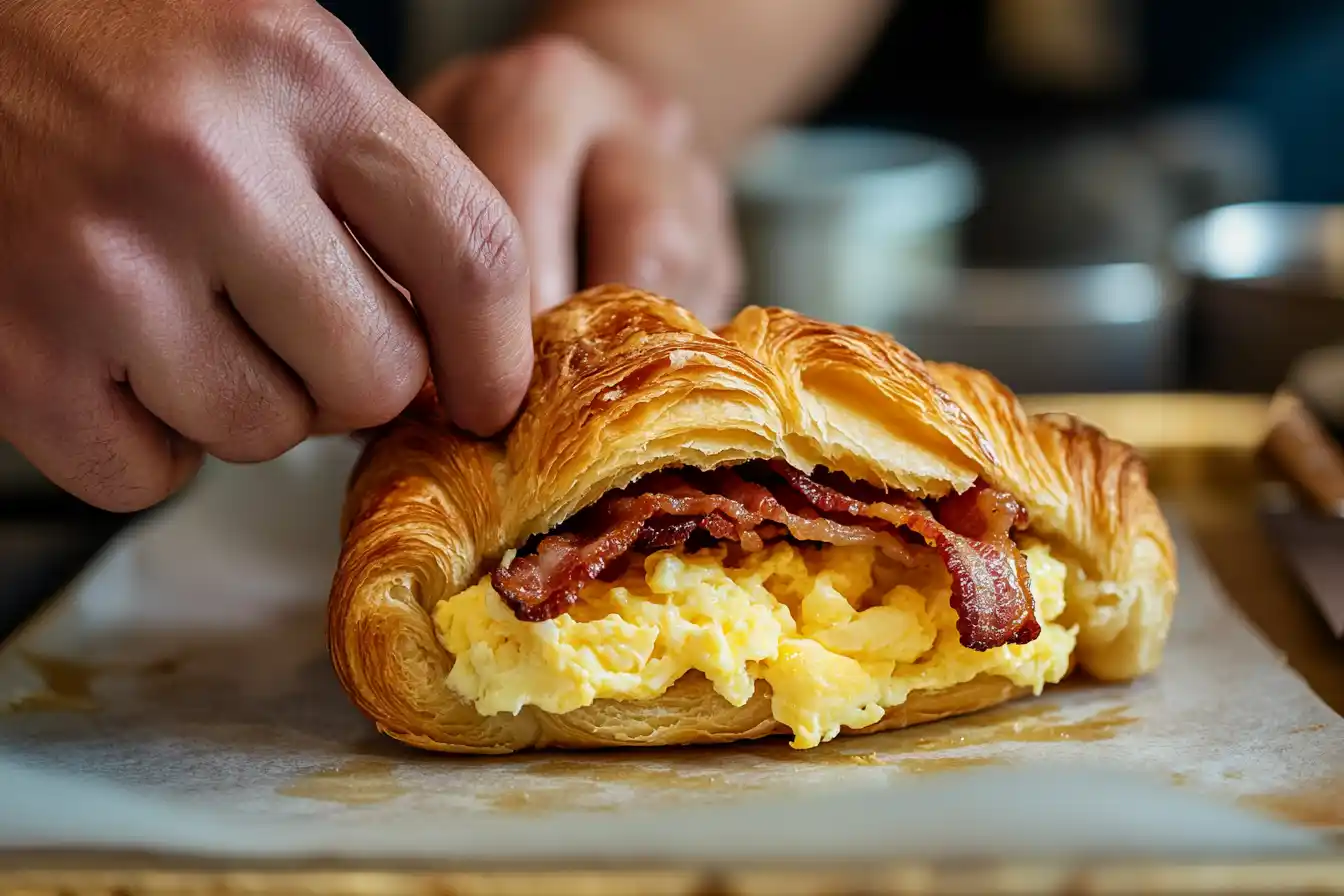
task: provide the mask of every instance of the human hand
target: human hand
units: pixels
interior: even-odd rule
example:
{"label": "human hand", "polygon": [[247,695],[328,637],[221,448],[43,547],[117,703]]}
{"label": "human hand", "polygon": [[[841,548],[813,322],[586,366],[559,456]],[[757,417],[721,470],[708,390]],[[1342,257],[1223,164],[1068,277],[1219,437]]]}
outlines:
{"label": "human hand", "polygon": [[[190,478],[205,451],[234,462],[274,458],[313,432],[352,430],[384,422],[403,410],[431,369],[447,411],[462,426],[485,434],[504,426],[520,402],[532,369],[528,275],[515,220],[497,192],[430,119],[394,89],[343,26],[311,0],[0,0],[0,375],[0,437],[11,442],[53,481],[97,506],[124,511],[155,504]],[[404,300],[361,249],[360,243],[411,296]]]}
{"label": "human hand", "polygon": [[450,63],[413,95],[499,189],[520,222],[531,268],[533,310],[550,307],[581,286],[619,282],[664,294],[693,309],[709,323],[718,323],[731,309],[739,280],[739,261],[728,198],[718,171],[695,150],[688,114],[675,103],[651,95],[576,42],[549,35],[507,49]]}

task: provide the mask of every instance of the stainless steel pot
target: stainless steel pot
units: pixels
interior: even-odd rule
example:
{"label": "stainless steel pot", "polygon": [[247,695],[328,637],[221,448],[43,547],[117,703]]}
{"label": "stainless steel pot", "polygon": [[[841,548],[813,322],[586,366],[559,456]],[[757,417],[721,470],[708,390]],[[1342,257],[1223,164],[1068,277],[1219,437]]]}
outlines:
{"label": "stainless steel pot", "polygon": [[1028,269],[972,269],[962,272],[953,295],[935,307],[903,314],[894,327],[895,337],[926,358],[961,362],[989,370],[1018,392],[1147,391],[1172,387],[1178,369],[1180,288],[1156,267],[1139,263],[1116,263],[1064,268]]}
{"label": "stainless steel pot", "polygon": [[1173,257],[1178,268],[1190,277],[1189,318],[1189,385],[1202,389],[1269,392],[1281,384],[1298,358],[1310,350],[1344,340],[1344,207],[1306,204],[1252,203],[1221,207],[1186,224],[1176,234]]}

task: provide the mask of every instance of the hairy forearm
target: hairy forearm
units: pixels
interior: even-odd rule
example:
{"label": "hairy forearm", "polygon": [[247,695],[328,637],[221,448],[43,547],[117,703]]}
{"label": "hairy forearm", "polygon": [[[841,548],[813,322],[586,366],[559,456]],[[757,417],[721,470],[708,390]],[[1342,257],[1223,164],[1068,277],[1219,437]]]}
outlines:
{"label": "hairy forearm", "polygon": [[761,127],[806,113],[835,89],[866,48],[895,4],[891,0],[580,0],[548,0],[531,26],[534,32],[570,34],[637,79],[684,102],[692,111],[702,147],[720,159],[727,158]]}

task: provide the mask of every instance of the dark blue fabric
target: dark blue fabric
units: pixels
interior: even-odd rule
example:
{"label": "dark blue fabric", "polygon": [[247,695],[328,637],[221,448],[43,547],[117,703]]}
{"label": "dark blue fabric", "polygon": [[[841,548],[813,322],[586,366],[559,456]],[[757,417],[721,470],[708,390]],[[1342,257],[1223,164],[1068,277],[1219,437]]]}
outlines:
{"label": "dark blue fabric", "polygon": [[1129,116],[1170,105],[1208,102],[1238,106],[1265,127],[1279,160],[1280,199],[1344,202],[1344,2],[1334,0],[1137,0],[1142,77],[1128,92],[1083,103],[1012,87],[995,71],[986,51],[987,0],[905,0],[857,75],[817,117],[820,123],[864,123],[913,128],[967,142],[1006,131],[1046,130]]}
{"label": "dark blue fabric", "polygon": [[[1138,0],[1143,76],[1131,92],[1081,103],[1006,86],[986,55],[988,0],[905,0],[856,76],[815,119],[822,123],[869,123],[917,129],[954,139],[972,140],[989,131],[1063,128],[1097,119],[1111,120],[1165,105],[1204,101],[1233,104],[1254,115],[1268,132],[1280,161],[1281,199],[1344,202],[1344,0]],[[323,5],[346,22],[384,71],[396,72],[401,46],[402,0],[321,0]]]}
{"label": "dark blue fabric", "polygon": [[1230,3],[1194,2],[1149,2],[1146,9],[1144,41],[1147,51],[1146,94],[1157,100],[1210,100],[1237,105],[1255,113],[1277,145],[1281,198],[1297,201],[1344,201],[1344,42],[1344,4],[1338,0],[1293,0],[1277,4],[1264,0],[1243,0]]}

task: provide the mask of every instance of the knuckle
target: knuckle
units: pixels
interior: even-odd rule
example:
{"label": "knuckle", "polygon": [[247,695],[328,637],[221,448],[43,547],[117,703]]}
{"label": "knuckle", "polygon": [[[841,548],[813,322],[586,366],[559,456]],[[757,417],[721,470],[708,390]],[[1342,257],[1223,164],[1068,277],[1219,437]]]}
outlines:
{"label": "knuckle", "polygon": [[465,224],[466,242],[458,271],[467,300],[489,300],[515,290],[527,278],[527,266],[520,227],[508,206],[494,191],[480,188],[469,194],[462,213]]}
{"label": "knuckle", "polygon": [[353,394],[329,409],[327,416],[338,421],[343,430],[354,431],[383,425],[394,419],[408,406],[418,390],[405,388],[410,379],[390,374],[375,374],[361,388],[357,394]]}
{"label": "knuckle", "polygon": [[363,420],[358,421],[360,426],[380,425],[399,415],[420,391],[428,371],[428,356],[422,341],[414,335],[403,333],[389,326],[374,344],[376,358],[368,403]]}
{"label": "knuckle", "polygon": [[234,462],[260,462],[280,456],[308,437],[311,415],[302,403],[256,382],[255,376],[248,376],[228,390],[222,416],[223,429],[218,441],[208,447],[222,459]]}
{"label": "knuckle", "polygon": [[198,394],[210,396],[209,430],[199,439],[210,451],[224,460],[238,462],[264,461],[278,456],[306,438],[311,420],[311,410],[299,390],[277,371],[266,369],[246,356],[234,340],[227,339],[218,326],[205,323],[190,337],[192,344],[212,347],[213,355],[204,354],[211,362],[200,368],[195,385]]}
{"label": "knuckle", "polygon": [[264,65],[279,69],[293,82],[307,86],[330,87],[342,80],[347,67],[345,63],[358,44],[350,30],[316,4],[294,2],[290,0],[242,0],[234,6],[237,21],[236,39],[242,46],[242,55]]}
{"label": "knuckle", "polygon": [[231,180],[232,162],[224,129],[206,111],[210,105],[201,94],[184,85],[160,89],[154,99],[142,105],[135,123],[135,132],[138,138],[137,152],[146,163],[144,170],[155,172],[159,183],[181,189],[176,185],[187,184],[191,190],[205,190],[212,195],[221,191]]}
{"label": "knuckle", "polygon": [[[93,216],[74,216],[69,222],[69,278],[86,296],[79,303],[88,323],[97,326],[80,328],[89,338],[100,339],[123,336],[125,330],[139,331],[152,323],[151,318],[162,311],[159,303],[146,295],[147,287],[158,266],[157,260],[143,238],[112,222]],[[111,331],[102,328],[110,324]]]}
{"label": "knuckle", "polygon": [[357,384],[324,409],[346,429],[357,430],[381,425],[393,419],[407,407],[423,385],[428,369],[428,359],[422,340],[390,322],[374,336],[369,343],[370,362],[361,368],[362,377]]}
{"label": "knuckle", "polygon": [[72,491],[90,503],[108,511],[126,513],[142,511],[161,503],[172,495],[176,489],[171,462],[167,459],[151,462],[150,466],[131,472],[126,461],[116,455],[100,453],[95,457],[91,456],[77,471]]}
{"label": "knuckle", "polygon": [[212,454],[227,462],[234,463],[260,463],[279,457],[303,441],[309,432],[306,428],[266,426],[248,430],[240,429],[224,440],[207,446]]}
{"label": "knuckle", "polygon": [[102,509],[118,512],[133,512],[148,508],[168,497],[171,491],[168,475],[156,475],[155,469],[142,470],[138,476],[131,477],[128,461],[113,449],[107,437],[93,437],[77,459],[71,477],[71,491]]}
{"label": "knuckle", "polygon": [[134,457],[128,453],[136,440],[127,428],[135,425],[108,415],[105,400],[91,398],[87,401],[77,403],[86,422],[71,433],[66,449],[69,458],[68,465],[58,462],[57,467],[63,471],[61,484],[82,499],[103,509],[118,512],[132,512],[145,509],[161,502],[172,494],[178,484],[170,452],[137,453]]}

